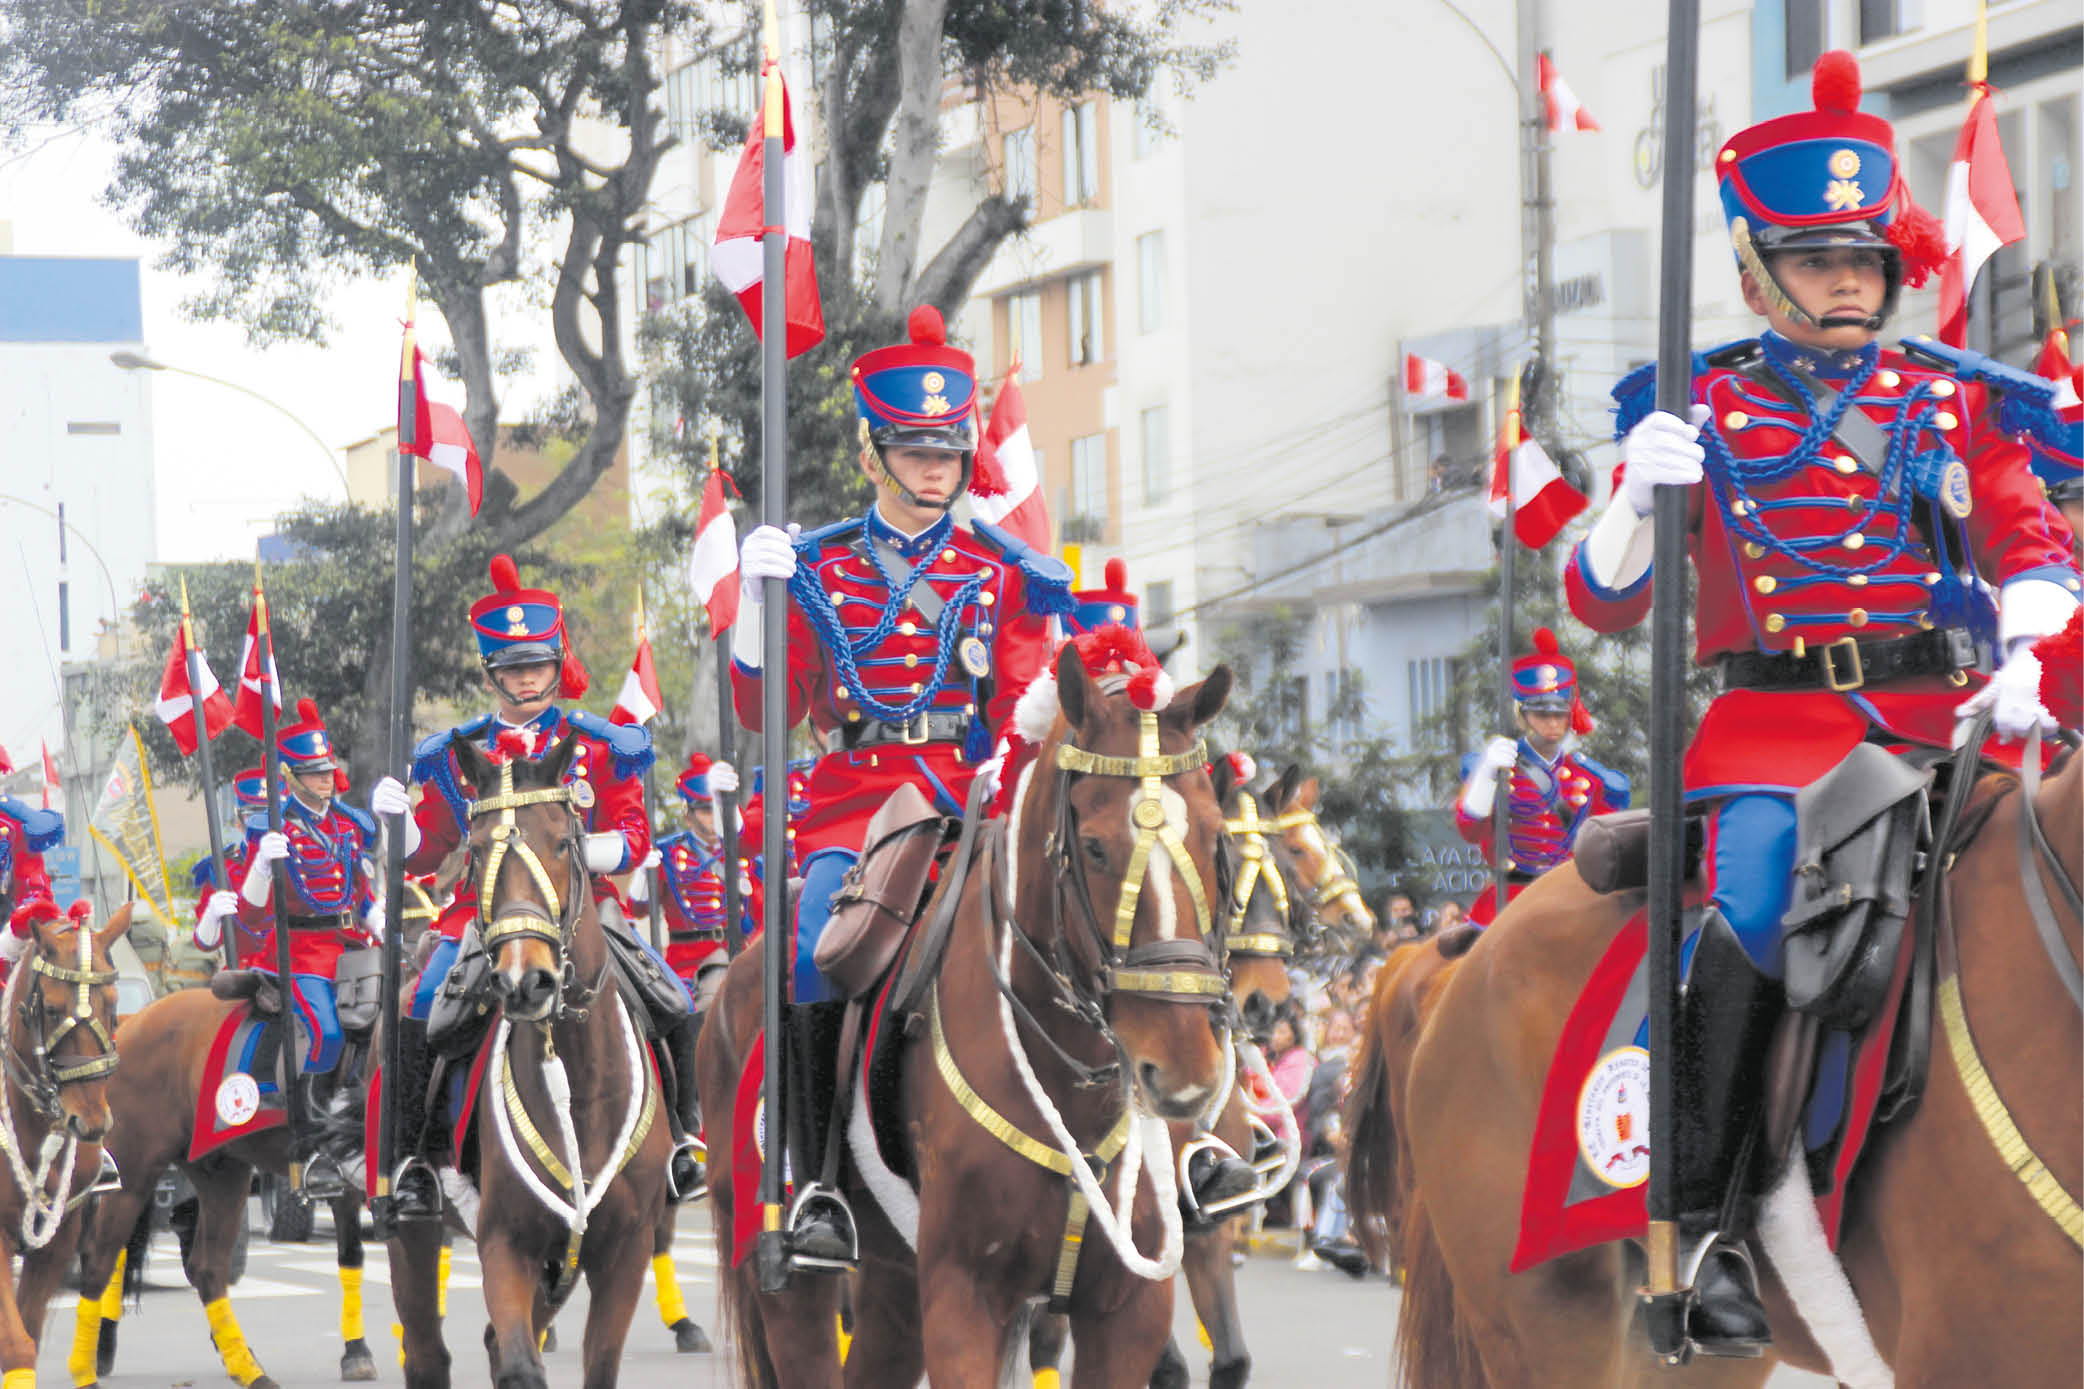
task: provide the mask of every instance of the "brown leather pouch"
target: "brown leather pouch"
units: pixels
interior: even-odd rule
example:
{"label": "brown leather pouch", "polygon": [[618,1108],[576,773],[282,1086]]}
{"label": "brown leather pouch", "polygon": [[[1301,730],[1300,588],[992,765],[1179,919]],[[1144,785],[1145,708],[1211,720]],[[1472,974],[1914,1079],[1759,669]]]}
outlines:
{"label": "brown leather pouch", "polygon": [[280,992],[272,977],[251,969],[221,970],[212,976],[209,983],[210,992],[217,998],[228,1001],[248,1000],[256,1013],[271,1016],[280,1012]]}
{"label": "brown leather pouch", "polygon": [[[1649,811],[1643,807],[1592,816],[1584,822],[1573,845],[1572,858],[1580,877],[1596,893],[1605,894],[1646,888],[1648,881],[1648,862],[1651,832]],[[1698,816],[1689,812],[1686,822],[1685,876],[1690,881],[1698,875],[1705,828]]]}
{"label": "brown leather pouch", "polygon": [[831,915],[814,951],[814,964],[831,982],[851,996],[869,992],[894,958],[927,892],[933,863],[948,824],[917,787],[908,785],[891,794],[870,821],[861,858],[850,868],[832,901]]}

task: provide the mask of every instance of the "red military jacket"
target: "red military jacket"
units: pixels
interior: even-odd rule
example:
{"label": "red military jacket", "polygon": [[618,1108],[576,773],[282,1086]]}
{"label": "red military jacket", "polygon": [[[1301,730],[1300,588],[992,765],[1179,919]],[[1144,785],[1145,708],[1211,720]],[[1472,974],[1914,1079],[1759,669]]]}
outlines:
{"label": "red military jacket", "polygon": [[[696,971],[726,948],[726,891],[722,870],[722,842],[703,843],[686,830],[659,840],[661,855],[658,873],[666,925],[668,963],[691,982]],[[750,900],[751,884],[741,868],[741,912]]]}
{"label": "red military jacket", "polygon": [[[807,777],[808,810],[796,828],[801,858],[832,846],[858,851],[871,815],[898,785],[915,782],[946,813],[959,813],[978,768],[990,755],[990,732],[1008,719],[1022,689],[1045,668],[1052,652],[1051,616],[1069,609],[1069,567],[985,523],[968,530],[945,517],[916,538],[903,536],[872,509],[867,515],[797,537],[798,572],[790,587],[787,720],[791,726],[806,718],[828,746]],[[917,729],[920,714],[938,723],[941,733],[911,742],[892,740],[845,747],[846,731],[874,722],[900,726],[877,712],[909,711],[901,726]],[[733,666],[734,701],[741,722],[756,732],[761,728],[761,673]],[[923,607],[917,593],[929,593],[938,621]]]}
{"label": "red military jacket", "polygon": [[[592,792],[592,804],[579,809],[589,833],[620,833],[625,844],[622,862],[592,880],[596,902],[615,895],[606,873],[624,872],[648,854],[652,843],[644,809],[641,775],[654,759],[649,733],[641,724],[617,725],[585,710],[561,710],[553,705],[526,727],[536,738],[531,760],[538,760],[570,738],[577,742],[565,783],[587,782]],[[505,725],[489,713],[462,726],[430,736],[414,751],[413,781],[426,789],[414,811],[422,841],[404,864],[409,873],[432,873],[467,836],[468,807],[477,790],[464,782],[451,744],[462,738],[489,750]],[[446,938],[455,940],[476,914],[476,887],[466,874],[434,929]]]}
{"label": "red military jacket", "polygon": [[[340,952],[373,942],[361,921],[374,898],[364,858],[375,850],[376,824],[368,814],[334,799],[320,816],[294,796],[283,797],[283,831],[291,851],[284,862],[290,893],[285,906],[292,923],[290,939],[292,972],[331,978]],[[272,974],[277,966],[273,908],[273,883],[267,901],[257,907],[240,894],[238,922],[259,937],[251,946],[241,941],[240,963]],[[266,815],[256,815],[248,819],[242,850],[235,855],[241,880],[260,837],[269,831]],[[325,926],[297,926],[298,918],[326,918]]]}
{"label": "red military jacket", "polygon": [[[1959,628],[1987,641],[1992,629],[1986,586],[2047,577],[2076,592],[2080,585],[2067,528],[2028,470],[2026,446],[1994,427],[1986,390],[1875,347],[1834,361],[1771,335],[1697,357],[1692,399],[1710,406],[1705,479],[1689,495],[1689,550],[1698,577],[1697,660],[1708,665],[1733,652],[1814,654],[1842,638],[1879,642],[1940,628]],[[1914,743],[1945,747],[1951,740],[1955,709],[1983,679],[1969,672],[1960,684],[1936,674],[1838,690],[1729,689],[1714,701],[1689,746],[1684,773],[1689,797],[1791,789],[1814,781],[1874,729]],[[1882,480],[1869,470],[1771,368],[1777,360],[1817,375],[1876,423],[1890,443]],[[1595,631],[1612,632],[1640,622],[1651,602],[1648,573],[1620,591],[1604,588],[1590,570],[1581,541],[1565,573],[1571,610]],[[1645,367],[1616,387],[1621,435],[1648,412],[1654,396],[1653,369]],[[1940,554],[1916,520],[1911,495],[1921,492],[1968,552]]]}
{"label": "red military jacket", "polygon": [[43,851],[62,843],[65,825],[62,816],[7,797],[0,797],[0,907],[9,914],[16,905],[40,898],[51,898],[53,889],[42,857]]}
{"label": "red military jacket", "polygon": [[[1588,817],[1629,807],[1631,792],[1630,778],[1565,747],[1552,762],[1541,757],[1523,737],[1518,741],[1519,759],[1513,770],[1507,804],[1509,871],[1531,877],[1547,872],[1569,858],[1578,831]],[[1471,817],[1458,795],[1455,805],[1456,825],[1465,840],[1485,850],[1487,859],[1495,848],[1492,816]],[[1464,757],[1464,783],[1477,767],[1477,753]]]}

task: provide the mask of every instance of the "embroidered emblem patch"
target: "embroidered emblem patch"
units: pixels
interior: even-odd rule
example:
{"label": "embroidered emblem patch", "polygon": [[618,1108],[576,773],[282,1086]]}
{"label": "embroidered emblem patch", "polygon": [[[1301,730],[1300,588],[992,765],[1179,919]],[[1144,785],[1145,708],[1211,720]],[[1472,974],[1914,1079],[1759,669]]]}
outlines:
{"label": "embroidered emblem patch", "polygon": [[1649,1054],[1642,1047],[1626,1046],[1607,1053],[1594,1064],[1579,1094],[1576,1128],[1581,1161],[1602,1183],[1621,1189],[1644,1183],[1649,1173]]}
{"label": "embroidered emblem patch", "polygon": [[235,1073],[226,1077],[219,1086],[215,1098],[215,1109],[220,1120],[229,1127],[242,1126],[251,1120],[258,1111],[260,1104],[259,1089],[253,1077],[243,1073]]}
{"label": "embroidered emblem patch", "polygon": [[1947,464],[1942,474],[1939,491],[1941,500],[1951,514],[1958,518],[1965,518],[1971,513],[1973,504],[1968,470],[1963,462],[1955,460]]}
{"label": "embroidered emblem patch", "polygon": [[988,649],[980,638],[971,636],[963,639],[958,648],[959,659],[965,670],[972,676],[979,679],[985,678],[990,672],[990,658]]}

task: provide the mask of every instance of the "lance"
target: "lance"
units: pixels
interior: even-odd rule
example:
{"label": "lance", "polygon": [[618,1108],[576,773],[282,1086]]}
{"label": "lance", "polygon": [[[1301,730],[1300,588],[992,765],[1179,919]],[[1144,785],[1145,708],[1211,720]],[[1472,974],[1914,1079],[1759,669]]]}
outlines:
{"label": "lance", "polygon": [[[786,242],[784,116],[778,20],[772,0],[767,1],[764,23],[762,373],[762,521],[778,528],[787,524],[786,429]],[[767,1131],[760,1183],[762,1222],[755,1249],[761,1291],[781,1292],[789,1283],[786,1237],[782,1225],[784,1131],[785,971],[787,960],[786,890],[764,893],[763,932],[767,946],[763,959],[764,1097]],[[763,580],[763,678],[762,682],[763,850],[766,871],[777,887],[785,881],[787,686],[788,657],[787,590],[782,580]]]}
{"label": "lance", "polygon": [[[1649,792],[1651,827],[1647,948],[1648,1021],[1650,1061],[1650,1167],[1647,1186],[1647,1323],[1653,1352],[1676,1363],[1687,1353],[1685,1310],[1691,1288],[1681,1286],[1675,1179],[1680,1168],[1676,1046],[1684,841],[1682,762],[1685,741],[1686,547],[1687,495],[1681,486],[1655,488],[1650,699]],[[1685,418],[1691,396],[1690,324],[1699,28],[1699,0],[1669,0],[1659,331],[1655,408]]]}
{"label": "lance", "polygon": [[[1516,555],[1516,501],[1514,485],[1514,452],[1522,409],[1519,374],[1515,374],[1508,383],[1506,408],[1501,423],[1499,467],[1505,483],[1505,509],[1500,542],[1500,584],[1499,649],[1500,677],[1499,715],[1506,730],[1516,731],[1517,709],[1511,676],[1514,653],[1513,593]],[[1514,770],[1510,765],[1497,772],[1493,808],[1493,919],[1503,912],[1508,900],[1511,844],[1509,806]]]}
{"label": "lance", "polygon": [[[398,399],[394,606],[391,639],[391,699],[386,766],[402,783],[410,781],[411,720],[410,629],[416,452],[427,444],[418,437],[419,403],[418,351],[415,338],[416,267],[409,267]],[[380,1091],[378,1171],[370,1175],[372,1223],[379,1240],[396,1235],[390,1177],[397,1165],[399,1080],[402,1069],[401,1006],[402,942],[406,840],[406,813],[386,817],[383,949],[380,1011],[384,1022],[383,1072],[386,1079]]]}
{"label": "lance", "polygon": [[[661,896],[661,873],[657,867],[643,869],[649,894],[650,937],[653,946],[663,959],[665,949],[663,900]],[[648,825],[652,827],[652,839],[656,844],[659,804],[655,782],[656,758],[645,769],[642,785],[645,817]],[[641,654],[648,645],[648,633],[641,581],[637,597],[636,621],[638,650]]]}
{"label": "lance", "polygon": [[[190,695],[200,777],[204,788],[203,803],[215,880],[230,885],[205,708],[205,692],[202,685],[202,663],[194,632],[185,574],[181,579],[181,628],[185,658],[185,669]],[[237,925],[229,922],[222,934],[226,969],[238,968]]]}
{"label": "lance", "polygon": [[[725,897],[725,941],[728,954],[733,957],[742,952],[746,943],[741,917],[742,901],[739,885],[739,846],[734,794],[712,788],[712,801],[719,838]],[[718,758],[736,767],[737,720],[732,685],[727,630],[714,632],[718,709]],[[709,464],[712,474],[719,473],[718,428],[713,422],[709,436]]]}
{"label": "lance", "polygon": [[[282,833],[284,821],[280,755],[277,739],[279,719],[271,627],[258,559],[255,564],[254,591],[258,652],[262,677],[263,761],[267,824],[271,833]],[[287,862],[279,859],[272,864],[273,890],[271,894],[277,980],[286,1001],[295,989],[287,905],[289,886]],[[302,1185],[302,1155],[306,1150],[302,1106],[293,1081],[286,1097],[286,1116],[290,1137],[289,1185],[294,1190]]]}

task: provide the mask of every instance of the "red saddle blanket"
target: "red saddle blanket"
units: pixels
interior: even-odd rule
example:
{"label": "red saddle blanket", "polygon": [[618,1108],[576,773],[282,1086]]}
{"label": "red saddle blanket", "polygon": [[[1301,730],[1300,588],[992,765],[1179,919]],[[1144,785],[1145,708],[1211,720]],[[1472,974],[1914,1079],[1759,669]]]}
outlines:
{"label": "red saddle blanket", "polygon": [[[446,1073],[443,1112],[437,1121],[445,1124],[450,1134],[449,1154],[460,1166],[466,1153],[466,1142],[470,1135],[476,1097],[480,1091],[485,1071],[492,1054],[497,1028],[493,1026],[485,1030],[468,1067],[452,1063]],[[380,1134],[383,1073],[380,1065],[374,1068],[366,1099],[365,1122],[365,1157],[367,1173],[374,1174],[379,1171],[377,1148]],[[406,1102],[425,1102],[425,1097],[405,1096]]]}
{"label": "red saddle blanket", "polygon": [[[1646,955],[1646,912],[1637,912],[1619,931],[1587,980],[1568,1018],[1546,1076],[1529,1157],[1513,1272],[1606,1241],[1644,1237],[1646,1229],[1645,1186],[1649,1159]],[[1821,1221],[1833,1248],[1837,1244],[1845,1183],[1870,1133],[1909,966],[1913,931],[1906,930],[1886,1002],[1864,1036],[1826,1035],[1819,1074],[1801,1129]]]}
{"label": "red saddle blanket", "polygon": [[188,1160],[193,1162],[227,1143],[262,1132],[287,1122],[277,1080],[279,1055],[283,1034],[279,1018],[262,1018],[242,1006],[224,1016],[206,1058],[200,1081]]}

